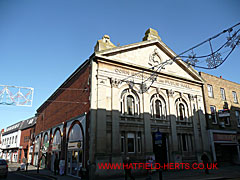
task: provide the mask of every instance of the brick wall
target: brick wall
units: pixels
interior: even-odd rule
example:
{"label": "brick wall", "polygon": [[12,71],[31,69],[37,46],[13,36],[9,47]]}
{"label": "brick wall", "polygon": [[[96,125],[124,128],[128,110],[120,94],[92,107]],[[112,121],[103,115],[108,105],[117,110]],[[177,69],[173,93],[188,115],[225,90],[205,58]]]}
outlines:
{"label": "brick wall", "polygon": [[[90,91],[89,80],[90,70],[90,66],[89,62],[85,62],[85,64],[78,68],[60,87],[37,111],[38,115],[35,132],[36,135],[43,131],[44,131],[70,119],[77,116],[89,111],[90,104],[89,101]],[[88,90],[82,90],[86,88]]]}
{"label": "brick wall", "polygon": [[[240,111],[240,84],[235,83],[228,80],[201,72],[202,73],[200,73],[204,80],[206,81],[204,87],[204,96],[206,108],[206,112],[207,114],[211,114],[210,110],[210,106],[212,105],[216,107],[216,111],[221,110],[223,109],[224,103],[227,103],[230,110],[230,126],[225,126],[225,128],[221,128],[218,123],[217,125],[212,124],[212,120],[210,120],[207,116],[208,124],[208,128],[211,129],[218,129],[225,130],[223,129],[234,130],[240,130],[240,128],[238,128],[238,123],[236,118],[235,113],[236,110]],[[213,97],[209,97],[208,94],[208,90],[207,88],[208,84],[213,86]],[[225,92],[226,100],[222,100],[220,89],[220,88],[224,88]],[[233,97],[232,91],[234,91],[237,93],[238,103],[235,103]],[[219,123],[219,118],[218,121]]]}

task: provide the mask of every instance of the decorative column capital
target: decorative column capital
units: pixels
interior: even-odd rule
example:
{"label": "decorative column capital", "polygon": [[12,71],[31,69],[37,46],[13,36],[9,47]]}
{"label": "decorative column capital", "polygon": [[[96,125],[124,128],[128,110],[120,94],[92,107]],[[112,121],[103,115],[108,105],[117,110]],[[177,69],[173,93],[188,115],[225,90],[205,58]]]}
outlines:
{"label": "decorative column capital", "polygon": [[114,78],[110,78],[110,82],[112,86],[113,87],[118,88],[119,84],[121,84],[121,80]]}
{"label": "decorative column capital", "polygon": [[193,101],[196,96],[191,94],[188,95],[188,96],[191,101]]}
{"label": "decorative column capital", "polygon": [[173,97],[173,96],[175,92],[171,89],[166,91],[168,92],[167,93],[169,97]]}

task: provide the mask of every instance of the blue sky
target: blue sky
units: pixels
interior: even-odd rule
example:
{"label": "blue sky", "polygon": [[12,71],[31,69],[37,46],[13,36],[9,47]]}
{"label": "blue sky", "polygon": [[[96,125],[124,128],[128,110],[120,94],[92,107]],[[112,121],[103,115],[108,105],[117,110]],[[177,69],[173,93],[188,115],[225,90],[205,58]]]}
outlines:
{"label": "blue sky", "polygon": [[[36,109],[57,89],[78,66],[92,54],[96,43],[104,34],[110,35],[112,43],[117,44],[124,45],[141,41],[146,30],[151,27],[157,30],[162,40],[175,52],[179,53],[237,23],[240,22],[240,1],[236,0],[203,0],[199,1],[187,0],[176,1],[168,0],[150,0],[146,1],[134,0],[105,1],[57,0],[0,0],[0,84],[4,85],[25,86],[34,88],[34,99],[32,107],[20,107],[0,105],[0,127],[1,129],[32,116],[36,113]],[[223,65],[215,70],[202,70],[202,71],[234,81],[240,83],[239,69],[240,63],[240,52],[238,47]]]}

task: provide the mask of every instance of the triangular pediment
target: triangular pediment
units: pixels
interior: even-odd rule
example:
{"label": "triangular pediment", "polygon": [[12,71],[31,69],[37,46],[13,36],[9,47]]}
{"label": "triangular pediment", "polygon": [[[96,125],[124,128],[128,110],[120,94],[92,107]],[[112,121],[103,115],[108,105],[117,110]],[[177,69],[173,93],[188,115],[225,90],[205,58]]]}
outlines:
{"label": "triangular pediment", "polygon": [[[154,40],[150,40],[124,46],[114,48],[102,51],[97,52],[96,55],[97,56],[108,58],[115,61],[143,68],[151,69],[153,66],[158,67],[158,64],[162,63],[170,59],[172,59],[177,56],[173,51],[164,44],[161,40],[156,39]],[[204,82],[200,76],[197,71],[192,68],[192,67],[187,65],[187,64],[180,60],[176,60],[170,65],[166,65],[160,72],[163,74],[170,75],[175,77],[193,81]]]}

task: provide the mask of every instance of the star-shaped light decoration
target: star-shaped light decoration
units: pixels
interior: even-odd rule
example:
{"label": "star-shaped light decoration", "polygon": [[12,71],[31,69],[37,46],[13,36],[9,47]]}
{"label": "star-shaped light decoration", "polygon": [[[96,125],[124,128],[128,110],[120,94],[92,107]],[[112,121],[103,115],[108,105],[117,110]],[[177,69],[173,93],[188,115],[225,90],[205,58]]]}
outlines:
{"label": "star-shaped light decoration", "polygon": [[196,54],[192,51],[190,55],[189,53],[188,59],[186,61],[187,64],[190,65],[195,66],[197,62],[198,64],[199,60],[196,58]]}
{"label": "star-shaped light decoration", "polygon": [[225,47],[228,47],[233,48],[238,45],[240,45],[240,36],[239,34],[238,36],[236,31],[232,36],[227,37],[227,42]]}
{"label": "star-shaped light decoration", "polygon": [[221,57],[221,54],[217,52],[216,52],[214,53],[209,57],[206,59],[207,66],[210,68],[215,68],[224,61],[223,60]]}

